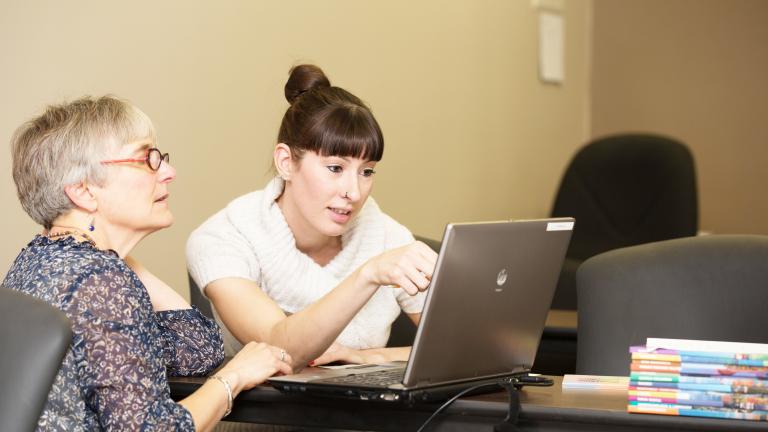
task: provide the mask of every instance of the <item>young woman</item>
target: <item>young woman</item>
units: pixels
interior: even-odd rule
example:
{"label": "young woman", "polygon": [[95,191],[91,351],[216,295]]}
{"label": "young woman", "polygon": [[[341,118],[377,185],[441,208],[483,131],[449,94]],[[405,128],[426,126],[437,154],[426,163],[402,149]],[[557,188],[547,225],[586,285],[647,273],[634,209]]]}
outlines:
{"label": "young woman", "polygon": [[383,135],[369,108],[358,98],[340,87],[333,86],[317,66],[301,65],[292,69],[284,91],[290,106],[284,115],[273,155],[277,176],[261,190],[239,197],[193,232],[186,247],[190,273],[214,305],[215,312],[226,328],[225,345],[230,354],[252,340],[283,346],[292,356],[294,368],[336,361],[356,363],[407,359],[410,347],[385,348],[391,324],[402,310],[417,324],[437,254],[421,242],[414,242],[411,232],[382,212],[370,196],[377,162],[382,158],[384,147]]}
{"label": "young woman", "polygon": [[276,372],[291,373],[290,358],[282,349],[251,342],[193,394],[178,403],[171,399],[166,375],[207,375],[223,361],[222,340],[217,326],[188,304],[178,294],[128,255],[145,236],[169,226],[174,219],[169,207],[169,186],[177,174],[167,155],[156,148],[154,127],[148,117],[135,106],[110,96],[95,99],[85,98],[48,108],[45,113],[20,126],[12,140],[13,176],[23,209],[45,229],[20,252],[1,285],[42,299],[62,310],[72,323],[73,337],[38,423],[38,430],[55,431],[136,430],[210,430],[231,408],[232,400],[241,390],[251,388]]}

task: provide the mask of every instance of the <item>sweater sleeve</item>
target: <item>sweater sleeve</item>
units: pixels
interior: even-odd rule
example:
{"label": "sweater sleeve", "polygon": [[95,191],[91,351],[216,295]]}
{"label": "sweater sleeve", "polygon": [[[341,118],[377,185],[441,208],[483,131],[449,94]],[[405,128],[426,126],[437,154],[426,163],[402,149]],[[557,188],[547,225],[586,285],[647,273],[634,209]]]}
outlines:
{"label": "sweater sleeve", "polygon": [[193,279],[203,292],[208,284],[221,278],[235,277],[253,280],[259,280],[260,267],[256,256],[246,237],[232,224],[227,215],[226,207],[205,222],[190,235],[186,248],[186,254],[188,269]]}
{"label": "sweater sleeve", "polygon": [[[415,241],[413,236],[409,230],[389,216],[385,214],[386,243],[386,250],[392,249],[406,245]],[[423,308],[426,297],[426,291],[419,292],[418,294],[412,296],[402,289],[394,289],[392,291],[402,311],[406,313],[421,313]]]}

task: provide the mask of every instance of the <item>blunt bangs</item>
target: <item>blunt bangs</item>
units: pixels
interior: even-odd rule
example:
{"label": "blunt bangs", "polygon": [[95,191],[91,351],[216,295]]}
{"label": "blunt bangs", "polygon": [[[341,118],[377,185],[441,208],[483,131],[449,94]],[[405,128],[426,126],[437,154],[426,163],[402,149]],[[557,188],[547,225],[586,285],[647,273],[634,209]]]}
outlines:
{"label": "blunt bangs", "polygon": [[354,157],[369,161],[379,161],[383,158],[384,146],[383,135],[379,126],[372,114],[366,109],[350,104],[333,106],[305,135],[308,139],[308,150],[312,150],[322,156]]}

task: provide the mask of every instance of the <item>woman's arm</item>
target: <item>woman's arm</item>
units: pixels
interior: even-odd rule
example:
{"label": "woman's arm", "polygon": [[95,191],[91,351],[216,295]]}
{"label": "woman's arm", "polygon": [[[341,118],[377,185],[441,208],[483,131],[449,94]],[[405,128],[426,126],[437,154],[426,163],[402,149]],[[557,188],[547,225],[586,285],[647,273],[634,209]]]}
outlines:
{"label": "woman's arm", "polygon": [[[310,362],[308,366],[317,366],[334,362],[354,363],[358,364],[371,363],[379,363],[393,361],[407,361],[410,355],[411,347],[398,347],[378,348],[358,350],[347,347],[337,343],[333,343],[325,352],[316,359]],[[418,326],[421,317],[421,313],[408,313],[406,314],[413,323]]]}
{"label": "woman's arm", "polygon": [[146,324],[153,319],[151,307],[137,289],[139,286],[134,275],[119,266],[103,268],[84,278],[74,290],[70,302],[66,305],[77,343],[72,346],[78,369],[78,383],[88,406],[97,414],[100,426],[106,430],[119,429],[139,430],[144,429],[192,429],[193,419],[189,412],[168,397],[166,369],[163,357],[164,342],[154,326]]}
{"label": "woman's arm", "polygon": [[[228,404],[227,391],[221,382],[210,382],[180,403],[174,402],[168,395],[167,370],[167,345],[161,330],[149,323],[156,320],[145,299],[134,289],[123,289],[128,286],[139,287],[133,275],[120,268],[110,268],[85,278],[74,292],[67,307],[77,342],[74,349],[79,373],[78,383],[90,408],[96,412],[100,426],[108,430],[191,430],[193,426],[199,430],[209,430],[221,417]],[[275,372],[292,373],[288,363],[290,356],[278,348],[262,344],[250,343],[219,372],[230,385],[234,398],[241,390],[253,387]],[[223,349],[219,340],[219,356]]]}
{"label": "woman's arm", "polygon": [[254,282],[238,278],[228,278],[215,281],[206,287],[206,293],[211,300],[223,322],[233,335],[241,342],[256,341],[263,342],[284,347],[292,356],[294,369],[301,369],[326,349],[373,294],[378,287],[360,280],[359,272],[354,272],[336,288],[318,301],[300,312],[287,316],[273,300]]}
{"label": "woman's arm", "polygon": [[376,363],[380,363],[392,361],[407,361],[412,347],[400,347],[376,348],[359,350],[350,348],[334,342],[326,351],[313,361],[309,362],[309,366],[319,366],[330,363],[337,362],[359,364]]}
{"label": "woman's arm", "polygon": [[414,325],[418,327],[421,317],[421,313],[419,312],[417,313],[406,313],[406,314],[410,320],[414,323]]}
{"label": "woman's arm", "polygon": [[227,327],[240,342],[259,341],[284,347],[293,357],[293,368],[301,369],[325,351],[381,285],[398,285],[413,295],[426,288],[432,275],[437,255],[423,243],[417,242],[406,246],[386,252],[368,261],[322,298],[305,309],[287,317],[276,303],[254,282],[239,278],[223,278],[208,284],[206,292]]}
{"label": "woman's arm", "polygon": [[182,309],[156,312],[154,317],[164,343],[163,355],[168,376],[197,376],[206,375],[222,363],[224,359],[224,352],[222,336],[218,327],[214,322],[195,309]]}
{"label": "woman's arm", "polygon": [[281,349],[261,343],[250,342],[235,357],[215,374],[228,383],[229,389],[220,381],[213,379],[209,379],[198,390],[178,403],[186,408],[192,417],[197,431],[209,431],[218,423],[225,413],[229,403],[228,391],[232,392],[233,400],[241,391],[250,389],[261,383],[267,378],[277,373],[290,374],[292,371],[288,363],[291,359],[287,352],[284,356]]}
{"label": "woman's arm", "polygon": [[190,305],[186,301],[181,295],[164,282],[158,278],[139,262],[134,259],[130,256],[126,256],[125,262],[136,274],[146,288],[155,311],[161,311],[179,309],[189,309]]}

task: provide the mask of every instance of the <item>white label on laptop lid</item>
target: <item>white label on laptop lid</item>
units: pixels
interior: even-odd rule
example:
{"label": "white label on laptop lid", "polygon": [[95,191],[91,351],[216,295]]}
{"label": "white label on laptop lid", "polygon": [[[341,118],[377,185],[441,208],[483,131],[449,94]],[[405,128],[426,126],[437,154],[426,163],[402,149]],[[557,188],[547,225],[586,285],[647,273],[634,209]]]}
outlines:
{"label": "white label on laptop lid", "polygon": [[551,222],[547,223],[547,227],[546,231],[571,231],[573,228],[574,222],[570,221],[568,222]]}

